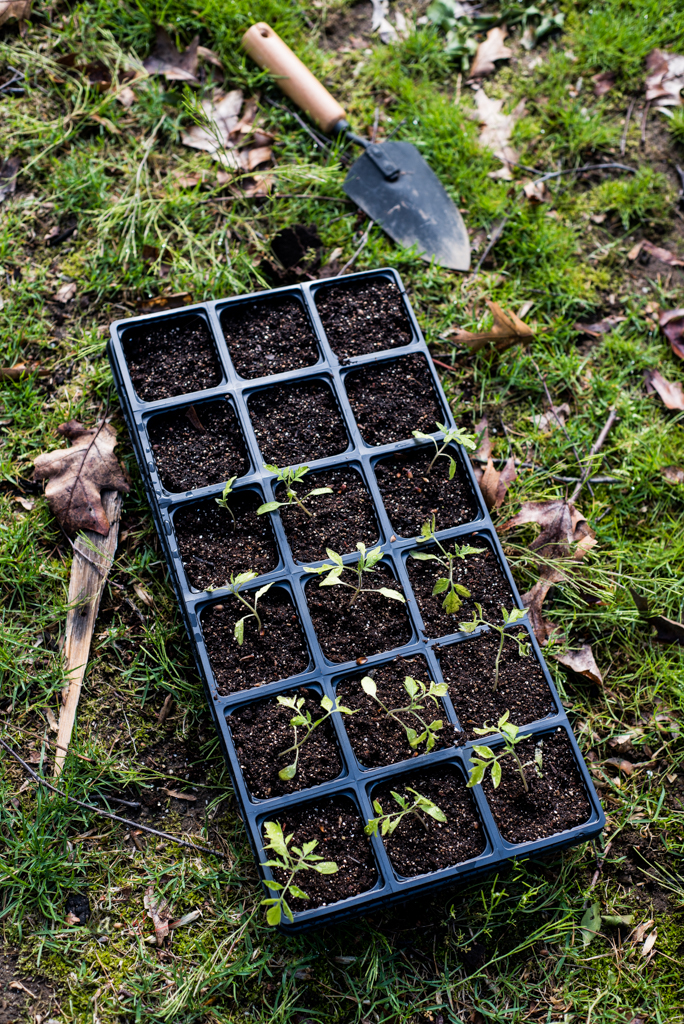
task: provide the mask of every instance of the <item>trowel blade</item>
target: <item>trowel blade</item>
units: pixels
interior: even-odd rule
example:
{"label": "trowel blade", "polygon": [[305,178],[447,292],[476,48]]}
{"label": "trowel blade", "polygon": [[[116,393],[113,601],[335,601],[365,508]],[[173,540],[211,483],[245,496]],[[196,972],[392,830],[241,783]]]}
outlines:
{"label": "trowel blade", "polygon": [[389,181],[365,152],[350,168],[343,186],[344,191],[371,219],[379,224],[395,242],[406,247],[416,245],[419,253],[428,262],[433,259],[440,265],[453,270],[466,271],[470,270],[470,245],[466,227],[459,211],[432,170],[415,147],[410,143],[389,141],[380,145],[392,162],[402,169],[397,181]]}

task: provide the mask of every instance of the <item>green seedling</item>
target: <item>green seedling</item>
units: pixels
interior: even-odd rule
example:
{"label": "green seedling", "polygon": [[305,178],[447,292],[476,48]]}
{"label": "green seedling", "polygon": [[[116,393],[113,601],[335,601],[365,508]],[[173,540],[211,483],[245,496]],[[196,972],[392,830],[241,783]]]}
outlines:
{"label": "green seedling", "polygon": [[404,817],[408,815],[415,815],[427,831],[427,825],[424,814],[440,822],[446,822],[446,817],[441,809],[431,801],[410,787],[406,787],[406,791],[414,795],[414,802],[410,806],[408,800],[395,791],[391,791],[391,795],[400,808],[399,812],[389,812],[385,814],[379,800],[373,800],[373,806],[378,816],[369,820],[364,830],[367,835],[378,835],[379,831],[382,836],[391,835],[396,829]]}
{"label": "green seedling", "polygon": [[281,469],[274,465],[264,464],[264,468],[276,475],[277,482],[282,482],[285,486],[287,501],[272,501],[262,504],[257,510],[258,516],[285,506],[296,505],[310,517],[313,513],[303,504],[308,498],[332,492],[331,487],[314,488],[300,498],[294,490],[294,485],[300,483],[303,477],[308,471],[308,466],[300,466],[296,468],[289,467]]}
{"label": "green seedling", "polygon": [[232,487],[237,477],[233,475],[227,482],[220,498],[216,498],[215,500],[218,505],[228,511],[231,516],[234,526],[236,522],[235,516],[228,502],[228,498],[232,491]]}
{"label": "green seedling", "polygon": [[230,592],[248,609],[249,613],[236,622],[234,629],[234,636],[240,646],[244,643],[244,630],[246,621],[252,617],[256,619],[260,636],[264,636],[264,628],[257,607],[259,599],[268,591],[273,583],[269,583],[255,592],[252,605],[249,600],[240,593],[240,589],[259,575],[255,572],[249,571],[235,577],[231,574],[230,585]]}
{"label": "green seedling", "polygon": [[434,542],[440,551],[441,555],[416,551],[410,551],[411,556],[415,559],[422,561],[437,561],[448,574],[438,579],[432,591],[432,597],[445,592],[445,597],[442,603],[443,608],[447,614],[452,614],[458,611],[462,605],[462,598],[467,598],[472,595],[466,587],[454,582],[453,576],[456,559],[463,560],[469,555],[480,553],[485,549],[464,545],[460,546],[455,543],[453,551],[448,551],[437,539],[435,535],[435,517],[433,516],[431,522],[426,522],[421,529],[421,536],[416,538],[417,543]]}
{"label": "green seedling", "polygon": [[284,915],[292,923],[293,914],[286,901],[286,895],[307,900],[311,898],[300,888],[293,883],[296,874],[302,871],[312,870],[322,874],[332,874],[338,872],[338,865],[331,861],[324,861],[322,857],[313,852],[318,844],[316,840],[309,841],[301,847],[289,846],[293,836],[285,836],[279,823],[270,821],[264,823],[264,830],[269,841],[263,849],[274,851],[279,858],[263,862],[261,866],[279,869],[288,875],[287,881],[283,884],[274,880],[264,880],[267,887],[281,895],[262,900],[260,904],[268,907],[266,916],[268,924],[274,926],[279,925]]}
{"label": "green seedling", "polygon": [[500,662],[506,637],[516,642],[518,646],[518,650],[521,657],[527,657],[532,652],[526,633],[521,636],[505,632],[505,627],[518,622],[524,618],[526,611],[514,607],[509,613],[502,605],[501,609],[504,622],[502,626],[491,623],[483,617],[481,605],[475,604],[476,611],[472,621],[459,623],[459,627],[463,632],[471,633],[481,625],[485,625],[500,635],[500,643],[495,662],[494,677],[492,688],[494,693],[498,690]]}
{"label": "green seedling", "polygon": [[457,427],[447,428],[444,424],[436,423],[437,428],[444,434],[441,446],[435,438],[418,430],[413,430],[412,433],[415,438],[421,440],[430,440],[435,445],[436,453],[429,465],[425,475],[429,475],[437,459],[442,456],[448,459],[449,465],[449,479],[453,479],[457,468],[456,460],[445,450],[451,442],[456,442],[471,450],[476,450],[476,438]]}
{"label": "green seedling", "polygon": [[[438,698],[447,694],[447,684],[437,684],[431,680],[429,688],[420,681],[407,676],[404,681],[404,686],[409,697],[409,703],[404,707],[391,709],[378,697],[376,683],[369,675],[361,679],[361,685],[365,693],[378,703],[387,716],[395,720],[404,730],[410,746],[415,749],[425,742],[427,751],[434,749],[437,733],[444,727],[441,719],[427,723],[422,716],[429,699],[439,708]],[[404,722],[400,716],[403,714],[412,716],[419,724],[422,731],[418,731]]]}
{"label": "green seedling", "polygon": [[[317,574],[329,573],[318,585],[325,586],[342,585],[350,588],[354,591],[348,607],[350,608],[361,593],[378,593],[389,599],[405,603],[405,597],[397,591],[386,587],[381,587],[374,589],[363,587],[363,573],[374,571],[377,564],[383,558],[383,554],[379,546],[367,552],[364,544],[360,541],[356,546],[359,554],[356,566],[345,566],[340,555],[328,548],[326,550],[328,557],[332,559],[333,565],[327,563],[319,568],[305,567],[306,572]],[[356,583],[351,583],[341,577],[343,572],[356,573]]]}
{"label": "green seedling", "polygon": [[[305,698],[277,696],[278,703],[293,710],[295,714],[290,721],[290,725],[294,730],[294,744],[281,753],[280,757],[295,752],[295,761],[278,772],[280,780],[288,780],[294,778],[297,772],[300,749],[308,740],[316,728],[336,712],[350,715],[356,713],[347,707],[339,705],[335,706],[329,697],[324,696],[320,702],[320,706],[326,713],[314,722],[309,710],[304,710]],[[299,728],[304,730],[303,736],[299,738],[298,732]]]}
{"label": "green seedling", "polygon": [[519,728],[508,721],[510,711],[506,711],[495,727],[488,727],[486,721],[483,728],[476,728],[472,731],[481,736],[500,733],[505,745],[499,753],[484,745],[473,745],[473,751],[479,756],[469,758],[473,766],[467,788],[471,788],[482,783],[488,768],[491,772],[492,785],[498,789],[502,775],[501,760],[512,756],[522,781],[526,793],[530,791],[525,775],[524,768],[533,764],[538,775],[542,777],[542,740],[536,745],[533,761],[522,763],[514,747],[525,738],[519,736]]}

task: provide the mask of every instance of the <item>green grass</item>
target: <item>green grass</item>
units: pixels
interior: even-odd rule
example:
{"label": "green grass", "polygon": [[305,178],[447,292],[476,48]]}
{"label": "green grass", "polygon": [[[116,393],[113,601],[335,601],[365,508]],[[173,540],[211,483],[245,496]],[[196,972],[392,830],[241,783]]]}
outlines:
{"label": "green grass", "polygon": [[[684,47],[684,15],[675,0],[610,0],[565,4],[566,29],[545,43],[534,69],[513,36],[514,61],[484,82],[487,94],[506,99],[506,112],[525,97],[527,112],[513,133],[522,164],[548,170],[611,158],[637,167],[638,174],[551,181],[552,202],[535,207],[487,175],[500,165],[479,146],[471,93],[443,53],[443,38],[430,27],[395,45],[342,53],[320,46],[321,27],[346,7],[340,0],[318,6],[226,0],[137,4],[102,1],[49,8],[40,3],[24,39],[11,21],[0,30],[0,62],[27,69],[26,94],[0,99],[2,156],[19,155],[25,165],[16,196],[0,208],[0,361],[37,360],[52,370],[51,387],[37,377],[2,387],[3,446],[0,509],[2,736],[24,756],[35,750],[49,772],[47,708],[57,715],[64,678],[60,657],[71,554],[42,497],[27,486],[35,455],[58,444],[55,427],[69,417],[91,422],[111,403],[122,459],[132,477],[119,552],[102,604],[72,750],[62,782],[71,795],[94,802],[121,796],[143,802],[159,828],[222,848],[226,859],[198,855],[147,836],[140,852],[119,826],[28,785],[21,768],[4,755],[0,763],[0,925],[4,945],[20,955],[19,978],[39,973],[58,995],[51,1017],[72,1024],[118,1021],[445,1024],[458,1021],[682,1024],[684,1020],[684,882],[683,661],[680,647],[660,644],[634,607],[629,586],[648,596],[655,611],[684,620],[682,489],[665,482],[659,468],[682,461],[682,418],[645,394],[642,371],[653,367],[675,381],[682,371],[646,311],[647,303],[682,306],[681,279],[660,263],[641,268],[625,259],[634,239],[643,236],[683,253],[671,163],[682,161],[680,123],[650,115],[646,149],[640,149],[640,99],[619,156],[628,100],[642,95],[644,57],[655,45],[678,52]],[[606,683],[599,689],[550,663],[609,815],[604,839],[544,862],[514,862],[506,875],[306,937],[284,939],[264,926],[257,875],[208,714],[114,394],[104,347],[106,325],[162,291],[189,291],[197,301],[268,286],[261,263],[277,230],[294,223],[317,224],[327,254],[341,246],[343,262],[357,249],[363,226],[345,203],[293,199],[215,204],[207,188],[182,189],[171,171],[215,170],[208,156],[180,145],[181,129],[188,124],[189,87],[150,79],[129,110],[54,63],[64,52],[102,61],[112,70],[139,66],[153,42],[155,21],[172,27],[180,47],[198,34],[224,60],[228,84],[278,98],[277,90],[238,50],[241,32],[258,18],[271,22],[337,93],[358,130],[369,127],[379,104],[385,132],[407,119],[397,136],[418,145],[464,213],[473,234],[512,214],[489,265],[479,275],[457,276],[423,264],[373,229],[356,269],[393,265],[402,273],[436,358],[454,365],[443,381],[457,419],[469,427],[487,412],[497,456],[517,455],[537,468],[521,471],[499,516],[508,519],[523,501],[559,497],[565,490],[552,475],[579,476],[572,445],[585,455],[614,405],[620,415],[596,467],[619,481],[584,491],[579,503],[599,543],[547,600],[545,609],[572,647],[591,642]],[[339,153],[320,154],[286,111],[263,105],[263,122],[276,136],[278,190],[343,198]],[[485,297],[517,310],[525,302],[539,332],[532,349],[472,356],[443,340],[449,326],[477,329],[488,322]],[[579,929],[585,909],[596,900],[603,915],[635,914],[635,925],[653,918],[659,933],[649,961],[610,925],[585,948]],[[199,907],[202,918],[176,933],[170,953],[142,941],[153,931],[142,902],[149,884],[170,902],[175,917]],[[502,537],[522,591],[537,575],[529,528]],[[542,410],[544,392],[532,356],[556,401],[571,404],[567,432],[539,433],[530,418]],[[88,889],[94,912],[88,928],[66,928],[64,895]],[[572,326],[610,313],[625,316],[615,331],[587,347]],[[75,309],[58,315],[45,303],[66,278],[78,283]],[[632,760],[649,762],[626,775],[604,761],[622,750],[610,741],[629,733]],[[50,226],[76,216],[79,234],[54,250],[41,243]],[[188,811],[158,788],[191,780],[199,800]],[[589,77],[602,69],[616,72],[616,88],[594,100]],[[157,246],[172,269],[164,281],[142,246]],[[156,718],[168,693],[176,705],[164,726]],[[135,592],[138,584],[155,598],[152,613]],[[30,511],[14,499],[23,492],[36,503]],[[583,90],[575,98],[567,90],[583,77]]]}

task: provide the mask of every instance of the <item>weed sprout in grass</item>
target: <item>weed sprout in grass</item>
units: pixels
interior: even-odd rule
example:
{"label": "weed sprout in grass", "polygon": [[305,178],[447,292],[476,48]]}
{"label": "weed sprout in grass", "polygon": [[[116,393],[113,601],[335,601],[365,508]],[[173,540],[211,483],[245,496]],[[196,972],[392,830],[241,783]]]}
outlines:
{"label": "weed sprout in grass", "polygon": [[237,476],[232,476],[226,483],[224,489],[220,498],[215,498],[215,502],[222,508],[228,511],[233,521],[233,527],[236,523],[236,519],[228,501],[228,497],[232,492],[232,488]]}
{"label": "weed sprout in grass", "polygon": [[313,852],[318,844],[316,840],[309,841],[300,848],[295,846],[290,847],[292,835],[285,837],[280,823],[269,821],[264,823],[264,830],[270,842],[265,845],[265,850],[273,850],[279,858],[262,862],[261,866],[280,869],[288,876],[285,884],[272,880],[264,879],[266,887],[281,895],[262,900],[261,904],[267,906],[267,924],[274,926],[280,924],[283,915],[292,923],[294,919],[292,912],[286,901],[286,895],[307,900],[311,898],[300,888],[294,884],[295,875],[302,871],[313,870],[321,874],[335,874],[338,870],[338,865],[331,861],[324,861],[322,857]]}
{"label": "weed sprout in grass", "polygon": [[[320,702],[320,706],[326,713],[314,722],[311,713],[304,709],[305,698],[277,696],[278,703],[296,712],[289,722],[294,731],[294,744],[281,753],[280,757],[295,752],[295,761],[278,772],[279,778],[283,780],[289,780],[295,777],[297,771],[300,749],[312,735],[315,729],[336,712],[352,715],[356,712],[344,706],[339,705],[335,706],[332,700],[325,695]],[[298,731],[301,727],[304,731],[304,735],[298,739]]]}
{"label": "weed sprout in grass", "polygon": [[260,515],[295,504],[310,517],[314,514],[303,503],[309,498],[333,492],[331,487],[314,488],[302,497],[298,496],[294,489],[294,485],[300,483],[303,477],[308,471],[308,465],[300,466],[296,468],[288,467],[281,469],[274,465],[264,464],[264,468],[276,475],[276,481],[284,483],[287,500],[283,502],[274,500],[263,504],[257,509],[257,514]]}
{"label": "weed sprout in grass", "polygon": [[473,751],[479,756],[469,758],[473,766],[467,788],[471,788],[482,783],[488,768],[491,772],[492,785],[498,789],[502,776],[501,760],[507,757],[512,757],[519,773],[526,793],[530,791],[525,775],[524,768],[533,764],[538,775],[542,776],[542,740],[536,744],[533,761],[522,763],[514,747],[525,738],[519,736],[519,728],[509,721],[509,711],[506,711],[497,723],[496,727],[488,727],[486,721],[483,728],[476,728],[472,731],[481,736],[500,733],[504,742],[504,747],[498,754],[489,747],[482,745],[473,745]]}
{"label": "weed sprout in grass", "polygon": [[434,444],[436,452],[426,471],[425,476],[429,475],[438,458],[443,457],[449,460],[449,480],[453,479],[457,468],[456,460],[446,450],[447,446],[454,441],[471,450],[476,450],[476,442],[474,437],[457,427],[447,428],[444,424],[436,423],[437,428],[444,434],[441,447],[438,442],[432,435],[426,434],[418,430],[413,430],[412,433],[415,438],[421,440],[430,440]]}
{"label": "weed sprout in grass", "polygon": [[[416,749],[425,741],[427,751],[434,749],[436,735],[443,727],[443,721],[440,719],[427,723],[422,716],[429,700],[433,701],[435,705],[439,706],[438,698],[444,696],[448,689],[447,684],[437,684],[431,680],[429,688],[423,683],[408,676],[404,679],[404,686],[409,698],[409,703],[403,707],[391,709],[378,697],[376,684],[370,676],[366,676],[360,682],[365,693],[378,703],[387,716],[392,718],[404,729],[408,741],[412,749]],[[420,724],[421,732],[405,723],[400,716],[402,714],[410,715]]]}
{"label": "weed sprout in grass", "polygon": [[413,803],[409,805],[409,800],[393,790],[391,795],[399,807],[399,811],[385,813],[378,799],[373,800],[373,806],[378,816],[369,820],[364,830],[367,835],[391,835],[406,815],[416,816],[427,831],[427,825],[424,815],[427,815],[437,821],[444,823],[447,819],[443,811],[429,799],[410,787],[406,787],[406,791],[414,795]]}
{"label": "weed sprout in grass", "polygon": [[496,625],[485,619],[482,614],[482,608],[480,604],[475,604],[476,611],[472,621],[459,623],[459,628],[466,633],[471,633],[481,625],[485,625],[499,634],[500,640],[499,647],[495,661],[494,676],[492,687],[493,692],[497,691],[499,682],[500,662],[506,637],[516,642],[518,646],[518,651],[521,657],[528,657],[531,652],[531,646],[528,641],[526,634],[522,636],[505,632],[505,627],[518,622],[525,617],[526,611],[514,607],[509,613],[503,606],[501,607],[503,622],[502,626]]}
{"label": "weed sprout in grass", "polygon": [[435,535],[435,515],[430,522],[426,522],[421,529],[421,536],[416,538],[417,543],[434,542],[440,551],[440,555],[413,550],[410,553],[413,558],[420,561],[436,561],[446,570],[447,576],[438,578],[431,595],[435,596],[446,592],[442,607],[448,615],[456,612],[462,607],[462,598],[467,598],[472,595],[466,587],[454,582],[453,576],[456,559],[463,560],[469,555],[480,553],[485,549],[464,545],[455,545],[453,551],[448,551],[437,539]]}
{"label": "weed sprout in grass", "polygon": [[[387,587],[367,588],[363,587],[363,577],[364,573],[373,571],[379,561],[383,558],[383,554],[379,546],[366,553],[366,545],[359,541],[356,546],[359,554],[356,566],[345,566],[340,555],[329,548],[325,551],[335,564],[331,565],[327,563],[319,568],[311,567],[305,567],[306,572],[317,574],[329,573],[318,586],[342,585],[353,589],[353,594],[348,607],[352,606],[361,593],[378,593],[391,600],[405,603],[405,597],[397,591]],[[340,578],[344,571],[356,573],[356,584]]]}
{"label": "weed sprout in grass", "polygon": [[252,605],[249,600],[240,593],[240,589],[248,583],[257,578],[258,574],[252,570],[235,576],[231,575],[230,584],[230,593],[243,605],[248,609],[249,613],[237,621],[234,628],[234,636],[239,646],[243,645],[245,622],[251,618],[255,618],[259,629],[259,636],[264,636],[264,629],[261,618],[258,612],[258,601],[271,587],[273,583],[268,583],[254,594]]}

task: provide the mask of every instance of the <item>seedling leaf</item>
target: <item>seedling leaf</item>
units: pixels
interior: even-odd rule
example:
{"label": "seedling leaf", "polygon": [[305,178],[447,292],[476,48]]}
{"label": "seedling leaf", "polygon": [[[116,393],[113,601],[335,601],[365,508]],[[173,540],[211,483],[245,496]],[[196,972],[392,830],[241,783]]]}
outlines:
{"label": "seedling leaf", "polygon": [[405,604],[405,597],[401,594],[395,590],[386,587],[378,588],[378,592],[389,599],[395,600]]}
{"label": "seedling leaf", "polygon": [[377,691],[377,687],[374,681],[371,677],[367,676],[361,680],[361,685],[364,692],[372,697],[376,695]]}

